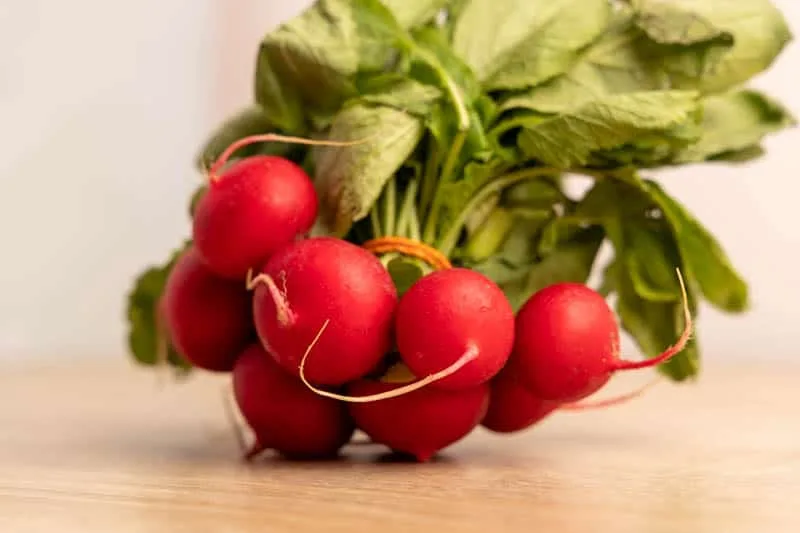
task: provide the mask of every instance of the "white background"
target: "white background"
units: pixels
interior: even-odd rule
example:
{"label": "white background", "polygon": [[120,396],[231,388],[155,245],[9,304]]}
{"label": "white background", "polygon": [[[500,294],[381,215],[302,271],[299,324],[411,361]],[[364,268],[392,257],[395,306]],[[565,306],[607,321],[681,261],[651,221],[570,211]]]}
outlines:
{"label": "white background", "polygon": [[[308,1],[275,0],[140,0],[131,3],[100,0],[1,0],[0,11],[0,358],[124,356],[124,297],[135,274],[150,262],[159,262],[189,230],[185,204],[199,177],[191,165],[196,150],[213,125],[250,98],[253,61],[259,37],[279,22],[304,8]],[[704,309],[700,335],[706,357],[780,358],[796,355],[800,329],[798,269],[800,262],[799,169],[800,131],[792,130],[768,141],[768,157],[747,167],[701,166],[660,175],[663,183],[713,230],[752,286],[753,311],[745,317],[729,317]],[[775,68],[756,80],[756,85],[785,102],[795,114],[800,115],[797,69],[800,65],[800,43],[790,45]],[[794,33],[800,36],[800,0],[775,0],[788,19]]]}

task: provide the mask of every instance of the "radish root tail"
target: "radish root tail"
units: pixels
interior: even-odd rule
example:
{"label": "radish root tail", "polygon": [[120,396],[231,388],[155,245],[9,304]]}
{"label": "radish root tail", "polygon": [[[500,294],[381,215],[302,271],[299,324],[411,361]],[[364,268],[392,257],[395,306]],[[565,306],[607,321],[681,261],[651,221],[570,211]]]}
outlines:
{"label": "radish root tail", "polygon": [[265,273],[261,273],[253,277],[252,270],[249,270],[247,275],[246,286],[248,290],[252,290],[260,284],[264,284],[273,300],[276,308],[277,320],[281,326],[286,327],[294,323],[295,316],[288,303],[285,291],[282,291],[277,285],[274,279]]}
{"label": "radish root tail", "polygon": [[239,139],[228,146],[213,163],[208,170],[208,177],[209,181],[217,181],[220,169],[225,165],[234,152],[248,145],[261,142],[281,142],[293,144],[315,145],[328,146],[352,146],[365,143],[375,135],[360,140],[352,141],[344,141],[316,140],[292,136],[287,136],[270,133],[264,134],[252,135]]}
{"label": "radish root tail", "polygon": [[633,391],[609,398],[601,400],[582,401],[569,403],[564,404],[558,407],[558,410],[573,411],[578,411],[600,409],[626,403],[641,396],[648,390],[660,382],[662,378],[656,378]]}
{"label": "radish root tail", "polygon": [[479,356],[478,347],[471,344],[460,358],[444,369],[435,373],[401,387],[388,391],[376,394],[363,396],[347,396],[320,389],[309,382],[305,375],[305,367],[309,354],[327,327],[330,320],[326,320],[306,350],[300,363],[299,370],[300,378],[307,387],[318,395],[351,403],[368,403],[398,397],[420,389],[430,384],[445,378],[451,375]]}
{"label": "radish root tail", "polygon": [[243,458],[244,462],[249,462],[253,461],[256,457],[265,451],[266,449],[257,439],[248,450],[244,453]]}
{"label": "radish root tail", "polygon": [[234,438],[244,458],[249,452],[243,430],[236,417],[233,402],[233,392],[227,387],[222,388],[222,398],[225,417],[229,425],[234,436]]}
{"label": "radish root tail", "polygon": [[667,361],[679,353],[684,349],[691,337],[693,329],[693,321],[689,305],[687,292],[683,278],[679,269],[676,269],[678,280],[680,285],[685,325],[683,330],[679,338],[675,344],[671,346],[654,358],[637,361],[622,360],[615,366],[614,370],[631,370],[655,367]]}

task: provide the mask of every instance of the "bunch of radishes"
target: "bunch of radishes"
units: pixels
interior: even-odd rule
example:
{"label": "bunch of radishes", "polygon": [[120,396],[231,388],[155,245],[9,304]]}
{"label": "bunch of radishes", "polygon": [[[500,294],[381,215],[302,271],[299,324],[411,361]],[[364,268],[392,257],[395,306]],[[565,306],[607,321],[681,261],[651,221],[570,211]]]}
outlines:
{"label": "bunch of radishes", "polygon": [[347,240],[326,236],[308,237],[317,215],[318,201],[311,178],[296,163],[282,157],[258,155],[238,160],[223,170],[220,163],[210,170],[208,187],[194,208],[192,245],[181,254],[170,273],[158,309],[171,344],[192,366],[216,372],[231,371],[236,404],[257,439],[249,456],[269,448],[289,458],[315,458],[336,455],[359,428],[374,442],[424,461],[482,425],[496,433],[524,430],[562,405],[583,399],[602,387],[616,370],[656,365],[680,351],[688,338],[691,321],[687,311],[687,328],[678,343],[659,357],[645,362],[626,362],[619,359],[619,332],[614,315],[602,296],[583,284],[555,283],[533,295],[516,315],[501,288],[483,275],[464,267],[439,270],[419,278],[401,298],[380,257]]}

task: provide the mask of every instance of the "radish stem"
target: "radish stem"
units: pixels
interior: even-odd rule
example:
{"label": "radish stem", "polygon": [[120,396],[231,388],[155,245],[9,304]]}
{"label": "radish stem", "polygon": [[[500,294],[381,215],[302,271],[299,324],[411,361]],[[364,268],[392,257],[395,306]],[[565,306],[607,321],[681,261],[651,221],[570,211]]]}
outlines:
{"label": "radish stem", "polygon": [[674,345],[669,347],[659,355],[653,358],[638,361],[620,360],[615,366],[614,370],[631,370],[654,367],[667,361],[683,350],[691,337],[693,326],[693,322],[689,306],[687,293],[683,278],[679,269],[676,270],[681,289],[682,302],[685,326],[680,336]]}
{"label": "radish stem", "polygon": [[248,290],[253,290],[259,283],[263,283],[267,288],[272,298],[276,308],[277,319],[280,325],[285,327],[293,324],[296,318],[290,307],[285,294],[277,285],[271,276],[261,273],[252,278],[252,270],[248,272],[246,285]]}
{"label": "radish stem", "polygon": [[356,141],[343,141],[313,140],[300,137],[287,136],[270,133],[264,134],[252,135],[239,139],[228,146],[210,167],[208,173],[210,181],[215,181],[218,177],[219,170],[224,166],[235,151],[246,146],[259,142],[284,142],[292,144],[318,145],[325,146],[351,146],[361,144],[372,138],[372,136]]}

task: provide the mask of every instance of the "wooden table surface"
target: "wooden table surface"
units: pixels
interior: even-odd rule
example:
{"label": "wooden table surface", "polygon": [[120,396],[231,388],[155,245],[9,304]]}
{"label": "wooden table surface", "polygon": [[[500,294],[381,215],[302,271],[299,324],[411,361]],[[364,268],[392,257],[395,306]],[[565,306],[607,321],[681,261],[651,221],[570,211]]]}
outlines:
{"label": "wooden table surface", "polygon": [[[524,434],[512,437],[477,432],[430,464],[407,464],[389,461],[381,449],[362,445],[347,449],[348,460],[304,465],[267,458],[253,465],[242,464],[221,402],[222,378],[204,375],[183,384],[159,383],[154,374],[122,362],[97,364],[73,362],[69,365],[4,367],[0,388],[0,532],[153,533],[359,531],[513,532],[760,533],[800,531],[800,365],[707,365],[700,383],[678,387],[664,382],[635,402],[600,412],[561,413]],[[637,382],[616,380],[604,394],[642,382],[642,375]]]}

